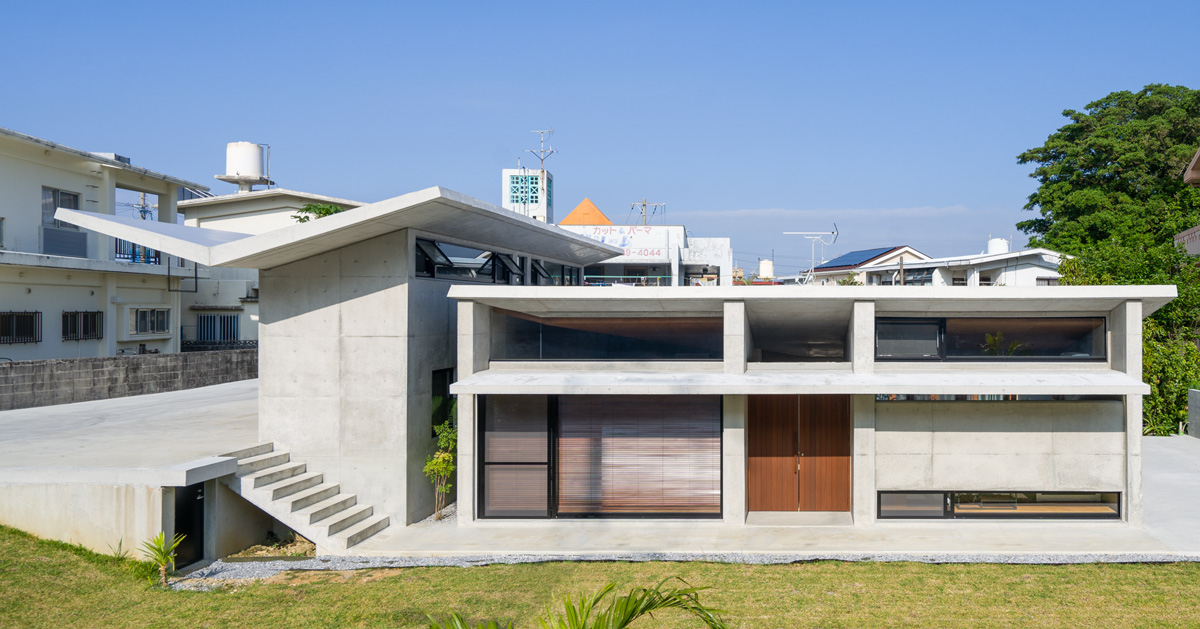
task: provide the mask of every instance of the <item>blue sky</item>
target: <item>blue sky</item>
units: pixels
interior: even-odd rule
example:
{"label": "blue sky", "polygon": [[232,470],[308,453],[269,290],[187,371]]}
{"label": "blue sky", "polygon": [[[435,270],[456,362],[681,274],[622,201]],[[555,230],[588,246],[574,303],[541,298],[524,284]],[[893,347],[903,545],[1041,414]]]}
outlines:
{"label": "blue sky", "polygon": [[528,130],[553,127],[556,214],[561,218],[586,196],[619,223],[636,199],[667,202],[667,222],[685,224],[694,236],[732,236],[737,261],[749,266],[774,252],[777,271],[794,272],[807,264],[808,244],[783,232],[840,229],[842,236],[826,257],[858,249],[908,243],[934,256],[979,252],[990,235],[1026,240],[1013,224],[1032,215],[1020,209],[1036,184],[1014,157],[1063,125],[1062,109],[1078,109],[1112,91],[1165,82],[1198,88],[1194,50],[1200,3],[1190,2],[828,3],[244,3],[22,3],[5,8],[0,125],[82,149],[127,154],[139,165],[210,185],[218,193],[233,189],[210,178],[224,168],[224,143],[238,139],[271,144],[274,179],[285,187],[370,202],[437,184],[498,204],[501,172],[538,141]]}

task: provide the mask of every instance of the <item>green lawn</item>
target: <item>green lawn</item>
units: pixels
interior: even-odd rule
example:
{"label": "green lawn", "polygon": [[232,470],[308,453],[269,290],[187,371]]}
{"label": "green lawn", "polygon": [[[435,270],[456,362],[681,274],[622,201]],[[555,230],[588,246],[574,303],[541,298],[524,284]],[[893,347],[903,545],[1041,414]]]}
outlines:
{"label": "green lawn", "polygon": [[[1043,566],[886,564],[825,562],[780,566],[749,566],[694,563],[562,563],[468,568],[425,568],[347,573],[291,573],[274,582],[235,586],[212,592],[170,592],[147,586],[145,564],[120,561],[59,543],[42,541],[0,526],[0,627],[191,626],[359,626],[426,627],[424,612],[459,611],[472,620],[491,618],[516,621],[517,627],[534,627],[543,605],[563,593],[594,590],[611,580],[626,588],[677,574],[695,585],[708,585],[703,601],[722,608],[731,626],[754,628],[900,625],[921,626],[1200,626],[1200,567],[1196,564]],[[699,623],[670,615],[640,622],[641,627],[696,627]]]}

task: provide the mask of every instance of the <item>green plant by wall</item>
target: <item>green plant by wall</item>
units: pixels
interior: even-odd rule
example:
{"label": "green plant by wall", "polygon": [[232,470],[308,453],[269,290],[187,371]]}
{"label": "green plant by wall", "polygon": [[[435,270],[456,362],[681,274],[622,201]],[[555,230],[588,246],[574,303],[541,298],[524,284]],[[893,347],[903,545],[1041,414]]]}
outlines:
{"label": "green plant by wall", "polygon": [[172,541],[168,542],[165,537],[165,532],[159,532],[157,536],[143,543],[141,548],[144,556],[158,568],[162,587],[167,587],[169,583],[169,575],[175,568],[176,549],[185,538],[183,534],[176,534]]}
{"label": "green plant by wall", "polygon": [[434,427],[437,440],[437,450],[433,455],[428,456],[423,471],[433,484],[435,493],[435,520],[442,520],[446,499],[452,487],[450,480],[456,470],[457,425],[456,408],[452,406],[450,410],[450,419],[441,424]]}
{"label": "green plant by wall", "polygon": [[1143,398],[1143,433],[1149,435],[1169,435],[1178,431],[1180,422],[1188,421],[1188,388],[1200,379],[1200,351],[1189,337],[1182,338],[1167,334],[1154,321],[1146,321],[1143,337],[1143,381],[1151,387],[1151,393]]}

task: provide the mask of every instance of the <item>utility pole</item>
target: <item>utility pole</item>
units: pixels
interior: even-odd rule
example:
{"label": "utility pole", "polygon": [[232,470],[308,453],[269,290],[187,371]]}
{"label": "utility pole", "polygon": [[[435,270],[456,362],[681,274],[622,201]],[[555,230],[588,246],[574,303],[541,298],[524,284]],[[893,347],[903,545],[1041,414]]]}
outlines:
{"label": "utility pole", "polygon": [[662,212],[665,216],[665,211],[666,203],[648,203],[645,197],[641,202],[635,202],[632,204],[631,209],[640,209],[641,222],[642,226],[647,224],[648,208],[651,214],[657,213],[659,208],[663,208]]}

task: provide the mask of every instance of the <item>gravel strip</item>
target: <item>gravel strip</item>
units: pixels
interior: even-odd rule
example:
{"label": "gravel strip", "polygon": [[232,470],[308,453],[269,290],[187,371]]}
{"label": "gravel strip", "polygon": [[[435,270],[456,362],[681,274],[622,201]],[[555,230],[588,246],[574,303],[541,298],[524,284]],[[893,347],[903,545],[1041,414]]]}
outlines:
{"label": "gravel strip", "polygon": [[332,570],[336,571],[381,568],[427,567],[468,567],[492,564],[517,564],[565,561],[647,562],[654,561],[676,562],[689,561],[758,565],[789,564],[815,561],[892,562],[1026,564],[1151,563],[1200,562],[1200,553],[836,553],[640,553],[523,554],[500,554],[430,557],[392,557],[321,556],[301,561],[225,562],[220,560],[172,583],[173,589],[206,590],[228,583],[241,583],[268,578],[281,572],[295,570]]}

